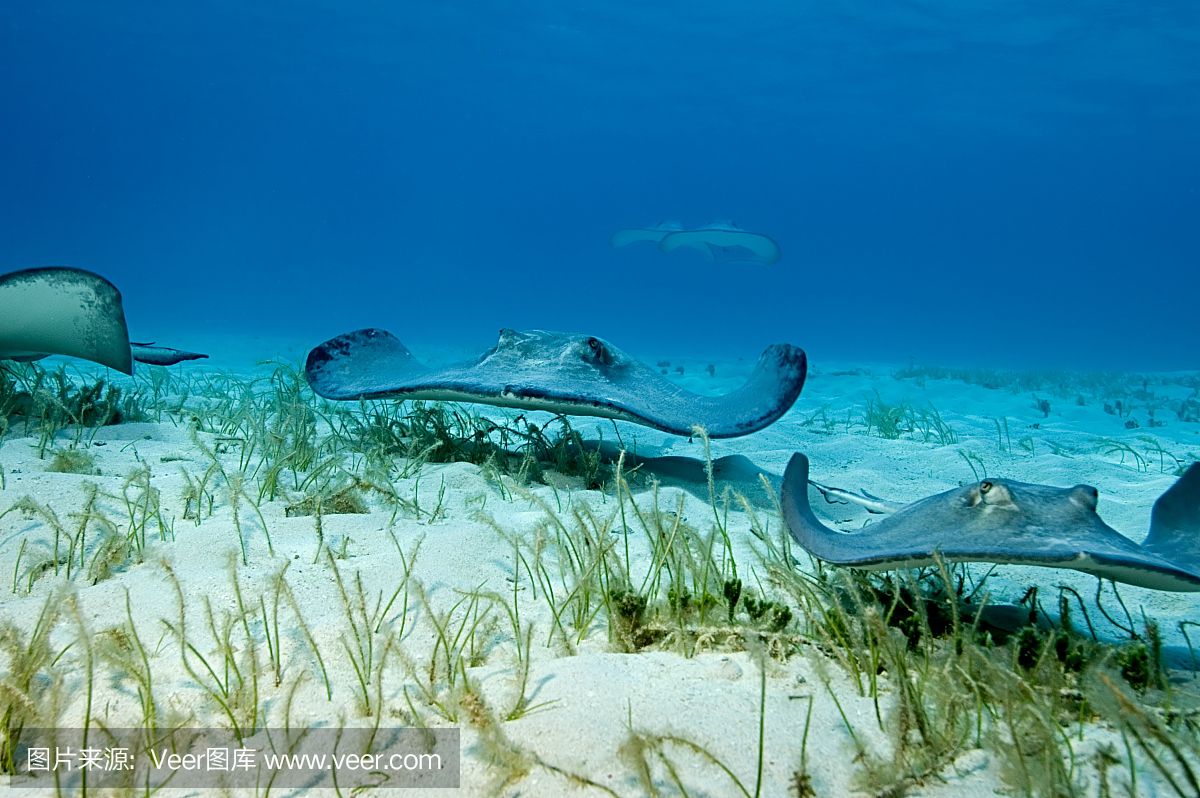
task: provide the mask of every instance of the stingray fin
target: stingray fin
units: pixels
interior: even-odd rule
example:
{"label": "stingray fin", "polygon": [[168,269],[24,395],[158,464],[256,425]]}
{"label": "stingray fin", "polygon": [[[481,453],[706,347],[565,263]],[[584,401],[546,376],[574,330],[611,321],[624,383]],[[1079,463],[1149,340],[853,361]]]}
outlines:
{"label": "stingray fin", "polygon": [[1200,568],[1200,462],[1192,463],[1176,483],[1159,497],[1153,506],[1149,533],[1143,543],[1144,547],[1174,561],[1183,563],[1193,568]]}
{"label": "stingray fin", "polygon": [[112,283],[97,274],[69,267],[38,267],[0,275],[0,359],[20,358],[31,359],[51,354],[83,358],[132,375],[132,359],[120,292]]}
{"label": "stingray fin", "polygon": [[828,536],[841,534],[821,523],[813,511],[808,497],[809,475],[809,460],[803,453],[797,452],[790,459],[783,478],[781,493],[781,505],[785,523],[795,541],[805,550],[817,558],[836,562],[828,542]]}
{"label": "stingray fin", "polygon": [[[724,438],[735,437],[757,431],[779,419],[790,409],[801,393],[807,374],[807,356],[803,350],[790,344],[772,344],[764,350],[747,380],[741,387],[723,396],[691,397],[695,418],[707,417],[711,420],[703,424],[711,438]],[[716,423],[722,417],[726,418],[725,423]],[[659,429],[669,429],[660,423]]]}
{"label": "stingray fin", "polygon": [[391,333],[377,328],[365,328],[335,337],[311,350],[306,360],[305,376],[313,390],[322,397],[332,399],[367,398],[377,393],[374,375],[380,373],[391,374],[402,379],[427,371],[426,367],[416,360],[409,349]]}

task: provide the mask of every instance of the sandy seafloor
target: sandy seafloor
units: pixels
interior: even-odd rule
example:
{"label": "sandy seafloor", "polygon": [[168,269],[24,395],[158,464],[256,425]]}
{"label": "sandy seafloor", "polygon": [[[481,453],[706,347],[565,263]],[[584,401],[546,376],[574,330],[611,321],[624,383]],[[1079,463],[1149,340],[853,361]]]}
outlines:
{"label": "sandy seafloor", "polygon": [[[562,774],[581,774],[620,795],[642,794],[625,742],[630,731],[687,738],[711,751],[753,792],[757,763],[760,663],[754,654],[715,646],[688,657],[672,650],[617,653],[600,622],[571,652],[557,637],[546,645],[553,618],[520,569],[514,586],[514,548],[481,518],[480,508],[500,527],[525,540],[546,531],[546,512],[529,496],[502,493],[475,465],[431,464],[398,484],[431,498],[444,484],[444,511],[436,520],[399,513],[372,500],[369,514],[324,515],[323,534],[351,591],[358,576],[369,602],[393,592],[403,576],[403,561],[421,540],[411,579],[427,596],[393,608],[384,622],[407,625],[400,647],[385,663],[381,688],[385,724],[403,723],[406,658],[426,670],[435,642],[428,611],[445,612],[471,590],[518,597],[522,625],[533,625],[529,693],[538,710],[498,725],[512,748],[526,752],[525,775],[502,787],[505,767],[466,717],[454,724],[415,700],[429,723],[463,728],[462,788],[444,794],[541,796],[604,794]],[[1193,393],[1173,376],[1149,382],[1141,395],[1116,378],[1098,378],[1085,390],[990,388],[953,379],[897,379],[902,364],[812,363],[804,394],[785,418],[755,435],[713,442],[713,456],[740,453],[777,475],[798,448],[811,457],[814,480],[907,502],[975,480],[963,451],[976,456],[989,475],[1062,486],[1084,482],[1100,488],[1100,514],[1112,526],[1139,541],[1147,529],[1152,502],[1174,482],[1175,461],[1163,459],[1156,446],[1187,463],[1200,454],[1200,424],[1179,421],[1171,408]],[[0,519],[0,617],[28,630],[49,596],[78,596],[79,619],[63,611],[53,642],[64,648],[82,625],[95,640],[126,623],[126,595],[153,673],[153,691],[160,717],[222,724],[218,705],[182,667],[179,643],[168,627],[180,614],[164,563],[178,578],[186,606],[189,641],[207,655],[217,650],[203,613],[208,601],[219,621],[234,609],[230,567],[239,550],[227,489],[215,489],[213,513],[197,522],[184,517],[185,472],[196,479],[208,463],[182,422],[166,418],[160,423],[129,423],[98,429],[88,446],[100,474],[50,473],[17,421],[0,444],[0,513],[26,496],[53,510],[68,528],[76,524],[91,483],[99,486],[98,509],[121,527],[128,515],[120,498],[127,474],[148,466],[172,534],[164,543],[153,529],[142,557],[98,583],[48,572],[28,585],[28,568],[53,547],[45,519],[13,511]],[[246,655],[243,627],[256,638],[260,668],[269,669],[258,597],[270,604],[272,578],[290,560],[286,576],[328,669],[332,700],[287,602],[280,609],[283,684],[263,675],[257,701],[273,726],[280,724],[291,688],[290,724],[366,725],[347,648],[347,617],[327,560],[313,561],[318,544],[312,517],[285,517],[286,498],[260,506],[276,552],[272,556],[247,505],[240,506],[249,558],[236,572],[251,619],[230,634],[239,657]],[[814,647],[781,661],[767,659],[762,796],[792,795],[809,697],[813,707],[807,739],[807,760],[816,796],[853,794],[857,767],[846,720],[867,748],[884,756],[892,743],[876,722],[871,699],[860,696],[842,670]],[[1195,676],[1179,622],[1200,617],[1200,594],[1161,593],[1122,585],[1120,594],[1135,619],[1155,619],[1163,633],[1175,683],[1186,686]],[[503,610],[494,609],[486,641],[465,672],[491,707],[503,714],[517,690],[513,635]],[[299,364],[304,343],[219,339],[172,342],[212,351],[212,360],[173,367],[180,378],[215,371],[267,375],[271,367],[254,364],[261,352]],[[1008,794],[996,756],[987,749],[972,749],[907,793],[928,796]],[[946,446],[910,433],[890,440],[869,432],[860,420],[872,400],[936,408],[958,439]],[[1016,604],[1029,586],[1038,586],[1045,606],[1055,608],[1058,584],[1072,586],[1091,603],[1098,580],[1072,571],[1006,566],[994,570],[986,585],[994,601]],[[93,714],[108,726],[138,725],[143,711],[135,681],[98,653]],[[650,352],[685,370],[672,378],[700,393],[734,388],[756,359],[709,362]],[[705,759],[676,746],[670,753],[690,795],[739,795],[729,778]],[[64,725],[77,725],[85,701],[79,645],[53,665],[63,680],[54,691]],[[535,484],[530,493],[551,508],[588,505],[600,516],[616,509],[613,499],[565,481],[557,489]],[[622,438],[647,453],[704,457],[701,442],[622,424]],[[666,485],[659,498],[703,530],[713,517],[702,492]],[[729,532],[744,576],[755,568],[758,545],[743,511],[729,513]],[[854,529],[868,518],[854,508],[827,505],[814,493],[814,504],[829,522]],[[1138,770],[1138,794],[1172,794],[1152,768]],[[614,437],[611,422],[579,418],[584,437]],[[1089,727],[1076,753],[1115,737],[1111,728]],[[1117,399],[1133,403],[1134,430],[1103,406]],[[679,794],[661,762],[652,775],[664,794]],[[1101,638],[1120,640],[1123,634],[1092,611]],[[1111,441],[1125,442],[1146,459],[1142,464],[1115,451]],[[1082,794],[1095,794],[1099,783],[1080,770]],[[768,509],[759,509],[773,533],[781,523]],[[846,722],[821,681],[837,691]],[[1008,442],[998,436],[996,419],[1007,420]],[[1150,405],[1163,426],[1148,426]],[[236,468],[236,450],[220,456]],[[1107,609],[1119,612],[1106,586]],[[1111,776],[1118,795],[1125,775]],[[495,418],[516,412],[484,409]],[[1035,402],[1051,403],[1046,416]]]}

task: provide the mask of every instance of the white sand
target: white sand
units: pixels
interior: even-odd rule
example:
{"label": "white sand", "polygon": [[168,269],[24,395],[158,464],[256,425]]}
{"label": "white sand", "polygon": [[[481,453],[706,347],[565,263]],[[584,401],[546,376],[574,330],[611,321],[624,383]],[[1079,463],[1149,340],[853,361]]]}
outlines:
{"label": "white sand", "polygon": [[[463,729],[462,795],[495,795],[513,768],[519,772],[502,794],[530,796],[601,793],[563,775],[576,774],[626,796],[642,794],[628,754],[629,727],[645,735],[677,735],[709,750],[753,793],[758,753],[760,658],[716,644],[689,658],[671,650],[616,654],[601,618],[572,650],[555,634],[548,605],[515,562],[513,548],[482,517],[526,542],[548,533],[547,515],[535,498],[570,520],[572,507],[587,506],[604,519],[617,508],[610,494],[539,486],[509,500],[472,464],[429,465],[399,486],[429,509],[444,484],[444,512],[434,521],[392,511],[373,499],[370,514],[324,515],[322,532],[349,591],[360,577],[369,612],[401,584],[406,563],[420,542],[410,586],[422,585],[428,607],[412,589],[406,614],[399,602],[382,618],[394,631],[405,625],[399,649],[388,652],[381,683],[385,724],[404,724],[406,686],[419,713],[429,724]],[[100,475],[50,473],[17,423],[0,444],[1,513],[26,496],[50,508],[73,530],[92,484],[100,488],[96,509],[125,530],[129,521],[121,490],[129,473],[148,466],[171,532],[165,543],[152,525],[143,559],[98,582],[51,571],[29,584],[29,568],[53,546],[53,533],[45,520],[14,511],[0,519],[0,615],[29,630],[48,596],[77,596],[83,625],[95,641],[125,622],[125,595],[151,660],[160,716],[223,725],[217,705],[182,667],[178,640],[165,623],[177,624],[179,611],[166,566],[178,577],[186,607],[188,640],[208,657],[217,649],[204,619],[208,601],[220,626],[235,607],[230,563],[236,566],[262,671],[258,701],[268,723],[368,725],[344,641],[353,640],[328,558],[320,558],[313,517],[286,517],[284,498],[260,507],[275,549],[272,557],[250,504],[241,501],[238,515],[248,545],[248,564],[241,565],[229,491],[220,483],[214,491],[214,513],[198,522],[184,516],[185,473],[198,480],[210,463],[183,427],[166,421],[103,427],[86,448],[95,456]],[[1200,453],[1200,424],[1179,422],[1165,406],[1157,414],[1167,425],[1148,429],[1145,402],[1134,400],[1140,429],[1125,430],[1124,419],[1103,412],[1104,396],[1037,394],[1052,404],[1047,418],[1035,406],[1033,393],[988,389],[951,380],[897,380],[894,367],[818,364],[794,410],[771,428],[742,439],[713,442],[713,456],[740,453],[778,474],[797,448],[810,455],[815,480],[903,501],[913,500],[975,479],[960,450],[977,456],[990,475],[1057,485],[1088,483],[1101,489],[1100,512],[1109,524],[1139,540],[1145,533],[1153,500],[1173,482],[1174,463],[1162,468],[1146,437],[1184,461]],[[840,667],[813,647],[802,646],[799,654],[767,664],[762,796],[789,795],[800,761],[808,702],[813,702],[806,757],[816,795],[850,795],[858,769],[851,737],[823,679],[827,679],[861,744],[882,758],[891,744],[876,722],[873,701],[860,695]],[[537,710],[496,727],[509,742],[511,769],[461,707],[458,723],[447,719],[413,690],[413,676],[428,673],[435,638],[429,612],[444,613],[471,591],[495,594],[466,673],[492,711],[505,716],[519,694],[514,634],[502,602],[512,602],[514,577],[521,627],[533,626],[528,698]],[[953,444],[879,438],[859,424],[866,403],[874,399],[936,407],[959,440]],[[1142,613],[1160,623],[1173,663],[1186,666],[1190,658],[1178,622],[1200,617],[1197,594],[1166,594],[1122,586],[1121,596],[1140,627]],[[272,580],[287,561],[286,579],[323,656],[334,695],[329,701],[319,669],[288,602],[280,603],[284,683],[276,688],[269,666],[258,601],[272,602]],[[974,748],[908,794],[938,796],[1003,794],[1005,787],[994,754]],[[1004,566],[992,573],[987,585],[995,601],[1016,603],[1029,585],[1039,585],[1046,609],[1055,608],[1058,584],[1074,586],[1090,603],[1098,581],[1076,572]],[[138,725],[143,716],[135,684],[101,657],[92,714],[109,726]],[[738,795],[730,779],[702,757],[676,746],[667,749],[691,795]],[[83,715],[83,673],[78,645],[60,660],[62,722],[74,726]],[[753,362],[719,362],[711,379],[700,362],[684,361],[683,383],[700,392],[728,391]],[[704,456],[701,443],[622,424],[622,437],[673,455]],[[735,510],[728,522],[743,579],[760,573],[748,517]],[[711,508],[693,494],[670,486],[659,497],[701,530],[711,525]],[[1105,452],[1107,439],[1127,442],[1148,459],[1143,468]],[[850,508],[831,508],[830,521],[859,525],[866,516]],[[68,612],[54,635],[59,648],[79,634]],[[612,425],[582,418],[576,427],[612,439]],[[1080,757],[1112,732],[1096,727],[1076,749]],[[1161,397],[1178,401],[1190,392],[1179,385],[1150,387]],[[1093,610],[1090,616],[1108,640],[1122,636]],[[999,446],[995,419],[1006,419],[1012,446]],[[656,785],[674,795],[666,768],[654,766]],[[239,657],[247,654],[241,625],[230,634]],[[1154,786],[1155,772],[1139,771],[1139,787]],[[238,452],[233,446],[221,461],[235,472]],[[244,351],[238,369],[251,370],[254,358]],[[633,540],[633,555],[645,558],[645,545]],[[451,693],[442,678],[437,688],[447,701]],[[181,369],[215,370],[215,362]],[[763,511],[773,533],[780,522]],[[1119,612],[1109,590],[1106,608]],[[287,692],[299,680],[289,710]]]}

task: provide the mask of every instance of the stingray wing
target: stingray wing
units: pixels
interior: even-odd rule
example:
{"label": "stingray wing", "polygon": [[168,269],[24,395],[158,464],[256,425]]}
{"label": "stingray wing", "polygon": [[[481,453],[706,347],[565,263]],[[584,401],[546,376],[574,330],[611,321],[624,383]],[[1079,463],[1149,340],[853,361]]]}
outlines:
{"label": "stingray wing", "polygon": [[404,392],[407,387],[419,385],[421,377],[429,373],[430,369],[417,361],[410,351],[391,333],[377,328],[367,328],[337,336],[311,350],[306,360],[305,376],[317,395],[336,400],[391,397]]}
{"label": "stingray wing", "polygon": [[120,292],[111,282],[93,273],[68,267],[47,267],[23,270],[0,276],[0,358],[30,359],[47,354],[74,356],[95,362],[128,374],[132,373],[132,358]]}
{"label": "stingray wing", "polygon": [[1162,494],[1153,506],[1149,533],[1143,544],[1146,548],[1177,561],[1190,564],[1193,569],[1200,571],[1200,463],[1192,463],[1172,487]]}
{"label": "stingray wing", "polygon": [[[305,373],[315,392],[329,399],[390,398],[470,402],[580,416],[595,416],[623,420],[682,435],[691,435],[693,425],[703,425],[711,437],[735,437],[759,430],[781,417],[798,398],[806,375],[806,356],[799,348],[785,344],[768,346],[744,386],[726,395],[715,397],[701,396],[682,389],[653,370],[596,338],[559,333],[502,331],[499,344],[474,363],[433,370],[419,363],[399,340],[385,331],[371,328],[336,337],[309,352]],[[581,340],[604,350],[604,356],[595,363],[562,354]]]}

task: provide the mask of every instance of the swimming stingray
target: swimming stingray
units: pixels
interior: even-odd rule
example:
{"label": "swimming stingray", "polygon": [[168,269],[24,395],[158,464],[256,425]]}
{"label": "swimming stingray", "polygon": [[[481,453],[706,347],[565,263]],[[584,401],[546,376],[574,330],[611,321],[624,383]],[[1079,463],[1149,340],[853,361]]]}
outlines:
{"label": "swimming stingray", "polygon": [[658,245],[661,252],[668,253],[683,247],[696,248],[707,254],[710,259],[725,262],[758,262],[769,264],[777,262],[781,256],[781,250],[777,242],[767,235],[743,230],[732,222],[712,222],[705,227],[668,233],[659,240]]}
{"label": "swimming stingray", "polygon": [[35,360],[54,354],[80,357],[131,375],[134,360],[164,365],[205,356],[151,345],[130,343],[120,292],[111,282],[91,272],[67,267],[39,267],[0,275],[0,359]]}
{"label": "swimming stingray", "polygon": [[671,233],[684,230],[682,223],[671,221],[665,221],[651,227],[623,229],[618,231],[611,237],[610,242],[613,247],[623,247],[633,243],[642,242],[651,242],[657,244],[667,235]]}
{"label": "swimming stingray", "polygon": [[917,567],[935,563],[935,554],[945,561],[979,561],[1074,569],[1103,578],[1159,590],[1200,592],[1200,463],[1194,463],[1154,504],[1148,536],[1139,545],[1102,522],[1097,512],[1098,490],[1088,485],[1062,488],[998,479],[989,479],[922,499],[855,533],[841,533],[822,524],[810,506],[807,493],[809,462],[805,454],[793,454],[781,486],[784,518],[794,539],[813,556],[837,564],[868,569]]}
{"label": "swimming stingray", "polygon": [[316,393],[330,399],[389,398],[470,402],[571,415],[596,416],[627,421],[682,435],[691,435],[693,424],[703,425],[712,438],[735,437],[757,431],[781,417],[799,397],[806,375],[806,355],[799,347],[776,343],[764,351],[745,385],[725,395],[713,397],[694,394],[663,378],[656,370],[641,363],[597,337],[553,332],[501,330],[497,344],[472,363],[437,369],[422,365],[396,337],[381,329],[365,329],[337,336],[310,351],[304,373]]}

